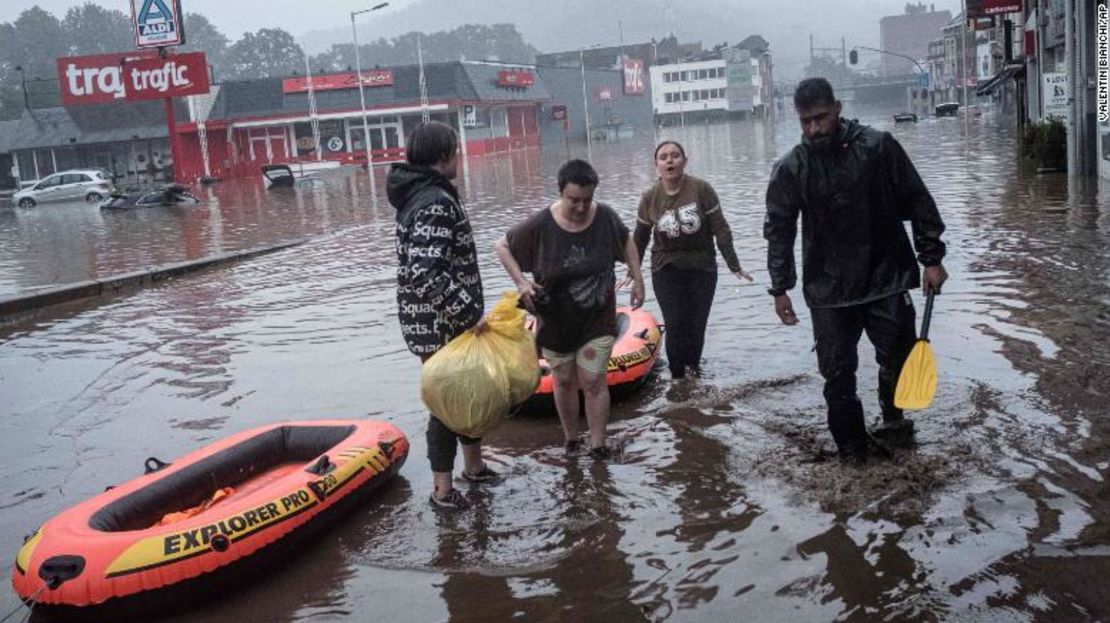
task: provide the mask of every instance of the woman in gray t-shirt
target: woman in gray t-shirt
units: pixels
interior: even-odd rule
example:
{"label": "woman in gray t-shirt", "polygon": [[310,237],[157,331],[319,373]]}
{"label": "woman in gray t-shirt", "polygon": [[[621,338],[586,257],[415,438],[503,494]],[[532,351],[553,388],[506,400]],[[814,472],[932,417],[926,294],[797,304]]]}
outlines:
{"label": "woman in gray t-shirt", "polygon": [[[592,166],[581,160],[570,160],[559,170],[559,199],[512,228],[496,245],[497,254],[520,292],[523,304],[538,317],[537,342],[553,374],[555,402],[566,438],[568,452],[578,449],[578,391],[584,392],[591,445],[590,455],[599,460],[611,454],[605,442],[610,403],[606,376],[607,364],[616,332],[614,262],[625,261],[633,279],[631,307],[641,307],[645,292],[636,247],[625,225],[610,207],[592,201],[598,178]],[[533,281],[524,277],[525,272],[533,275]]]}

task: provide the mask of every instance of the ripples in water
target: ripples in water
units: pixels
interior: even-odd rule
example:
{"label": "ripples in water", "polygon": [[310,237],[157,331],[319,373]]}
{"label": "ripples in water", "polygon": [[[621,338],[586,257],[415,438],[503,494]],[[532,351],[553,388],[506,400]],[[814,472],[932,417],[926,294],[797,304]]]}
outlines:
{"label": "ripples in water", "polygon": [[[347,517],[291,564],[229,598],[173,620],[338,620],[369,611],[410,620],[734,620],[739,611],[754,619],[1068,620],[1101,618],[1110,608],[1095,581],[1110,559],[1105,489],[1110,308],[1106,204],[1094,186],[1030,174],[1018,165],[1005,118],[927,120],[909,127],[876,121],[905,144],[948,221],[950,281],[937,304],[932,337],[942,376],[935,406],[917,417],[919,446],[865,470],[843,468],[834,460],[805,309],[798,328],[778,325],[764,290],[763,194],[773,160],[796,140],[796,126],[741,123],[669,129],[690,153],[691,172],[712,182],[722,199],[742,262],[757,276],[755,285],[720,279],[706,352],[708,377],[680,385],[660,378],[614,411],[613,432],[623,445],[622,461],[602,464],[564,457],[555,419],[534,415],[513,418],[487,439],[490,461],[508,477],[495,488],[471,491],[478,508],[453,518],[439,518],[426,503],[429,491],[416,360],[405,351],[395,319],[393,210],[368,192],[364,172],[340,172],[323,191],[278,196],[249,184],[216,186],[204,206],[110,216],[82,207],[0,212],[0,294],[310,235],[303,246],[173,281],[9,331],[0,344],[0,372],[7,417],[0,419],[0,445],[8,478],[0,492],[0,524],[0,548],[14,552],[20,535],[62,508],[138,473],[145,456],[169,457],[244,428],[283,419],[374,417],[396,421],[414,442],[404,473],[374,501]],[[561,150],[474,159],[459,181],[471,213],[489,300],[511,285],[490,250],[508,226],[551,201]],[[652,181],[651,139],[643,138],[593,148],[602,183],[596,195],[632,223],[640,193]],[[876,369],[867,342],[861,347],[860,394],[873,419]]]}

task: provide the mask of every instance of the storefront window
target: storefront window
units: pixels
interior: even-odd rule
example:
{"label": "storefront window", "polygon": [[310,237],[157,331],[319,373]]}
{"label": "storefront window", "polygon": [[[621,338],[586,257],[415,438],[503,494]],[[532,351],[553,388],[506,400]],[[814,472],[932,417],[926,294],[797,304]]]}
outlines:
{"label": "storefront window", "polygon": [[322,120],[318,124],[319,128],[321,145],[325,153],[338,153],[348,151],[342,120]]}
{"label": "storefront window", "polygon": [[311,123],[307,122],[294,123],[294,138],[299,156],[313,156],[315,151],[315,139],[313,135]]}

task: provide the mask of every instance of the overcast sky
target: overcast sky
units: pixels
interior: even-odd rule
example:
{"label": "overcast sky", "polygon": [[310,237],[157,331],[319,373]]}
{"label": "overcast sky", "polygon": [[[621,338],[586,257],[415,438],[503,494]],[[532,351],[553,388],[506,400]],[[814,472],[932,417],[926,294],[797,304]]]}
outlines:
{"label": "overcast sky", "polygon": [[[559,10],[569,2],[546,0],[390,0],[390,6],[371,16],[362,16],[359,21],[360,40],[398,35],[411,30],[431,32],[464,24],[516,21],[525,39],[542,51],[558,51],[596,43],[617,45],[616,25],[602,22],[622,20],[625,42],[645,41],[674,32],[682,41],[701,41],[706,44],[727,41],[734,43],[751,34],[759,34],[769,41],[780,75],[798,72],[808,59],[808,35],[815,34],[818,46],[839,47],[841,36],[851,45],[878,46],[880,17],[903,13],[907,0],[688,0],[679,4],[663,0],[614,1],[611,8],[624,16],[608,11],[604,18],[573,16]],[[202,13],[233,42],[245,32],[276,26],[288,31],[312,53],[324,50],[330,43],[350,41],[350,11],[371,7],[377,0],[270,0],[266,2],[246,2],[231,0],[182,0],[184,11]],[[14,21],[23,10],[37,5],[61,18],[69,7],[83,3],[72,0],[0,0],[0,22]],[[954,16],[960,9],[963,0],[925,0],[939,10],[950,10]],[[130,4],[125,0],[103,0],[94,3],[130,14]],[[683,20],[682,13],[698,15],[702,19]]]}

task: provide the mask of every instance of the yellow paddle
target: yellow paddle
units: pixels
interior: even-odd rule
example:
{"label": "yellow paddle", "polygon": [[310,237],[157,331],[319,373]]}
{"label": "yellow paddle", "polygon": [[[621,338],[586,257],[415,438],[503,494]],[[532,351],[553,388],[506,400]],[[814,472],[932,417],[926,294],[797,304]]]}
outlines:
{"label": "yellow paddle", "polygon": [[931,348],[928,336],[934,298],[934,288],[928,288],[926,305],[919,338],[903,365],[898,381],[895,396],[895,406],[901,409],[916,410],[927,408],[933,402],[937,381],[937,368],[934,354]]}

